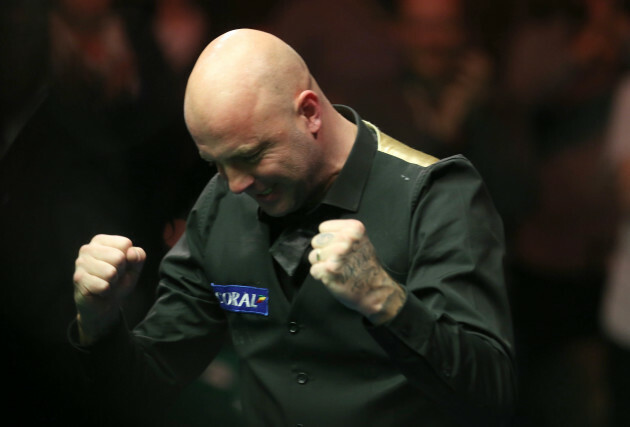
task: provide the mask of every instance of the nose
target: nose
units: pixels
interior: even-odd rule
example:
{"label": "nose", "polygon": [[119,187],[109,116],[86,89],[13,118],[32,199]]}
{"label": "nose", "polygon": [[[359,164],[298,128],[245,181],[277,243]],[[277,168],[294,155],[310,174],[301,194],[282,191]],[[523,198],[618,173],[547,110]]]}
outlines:
{"label": "nose", "polygon": [[232,166],[223,166],[221,171],[227,180],[230,191],[236,194],[241,193],[251,186],[254,182],[254,177],[250,174],[243,170]]}

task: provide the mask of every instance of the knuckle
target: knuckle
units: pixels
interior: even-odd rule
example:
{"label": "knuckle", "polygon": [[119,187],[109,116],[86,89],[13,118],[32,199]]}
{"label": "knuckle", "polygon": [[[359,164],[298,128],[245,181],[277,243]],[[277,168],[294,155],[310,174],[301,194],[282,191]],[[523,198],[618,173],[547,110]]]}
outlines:
{"label": "knuckle", "polygon": [[91,283],[88,284],[81,289],[81,292],[86,296],[104,296],[108,294],[112,287],[108,281],[96,279]]}
{"label": "knuckle", "polygon": [[354,230],[357,235],[362,236],[365,232],[365,226],[362,222],[353,219],[352,221]]}
{"label": "knuckle", "polygon": [[119,236],[120,241],[121,249],[125,251],[129,248],[133,246],[133,245],[132,241],[128,238],[127,237]]}
{"label": "knuckle", "polygon": [[76,270],[74,274],[73,275],[73,281],[77,286],[82,281],[85,275],[83,271],[81,270]]}
{"label": "knuckle", "polygon": [[90,244],[85,244],[81,246],[79,250],[79,254],[81,255],[85,254],[89,252],[91,247]]}
{"label": "knuckle", "polygon": [[351,240],[348,240],[341,242],[338,244],[338,248],[337,252],[340,254],[346,254],[350,252],[353,246],[353,244]]}
{"label": "knuckle", "polygon": [[324,268],[326,273],[332,275],[338,274],[337,273],[339,269],[339,264],[336,259],[329,259],[325,264]]}
{"label": "knuckle", "polygon": [[82,286],[80,286],[76,288],[76,292],[75,295],[79,295],[84,299],[88,298],[91,296],[93,296],[93,294],[88,287]]}
{"label": "knuckle", "polygon": [[118,270],[115,266],[111,265],[105,266],[105,270],[103,274],[103,279],[109,283],[113,280],[115,280],[118,274]]}
{"label": "knuckle", "polygon": [[112,254],[112,258],[113,266],[115,267],[120,266],[124,264],[126,260],[126,256],[125,253],[119,250],[117,250]]}
{"label": "knuckle", "polygon": [[105,282],[100,288],[98,293],[101,295],[106,295],[111,291],[112,287],[112,286],[109,282]]}
{"label": "knuckle", "polygon": [[116,248],[125,251],[132,246],[132,242],[129,238],[122,236],[102,234],[97,234],[91,240],[90,244],[94,244],[99,245]]}

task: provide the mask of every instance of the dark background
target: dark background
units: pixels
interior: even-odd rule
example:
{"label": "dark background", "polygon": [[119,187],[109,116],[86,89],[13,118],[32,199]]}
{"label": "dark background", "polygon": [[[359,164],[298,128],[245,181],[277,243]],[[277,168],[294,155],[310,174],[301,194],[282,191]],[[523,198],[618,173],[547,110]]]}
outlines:
{"label": "dark background", "polygon": [[[280,36],[302,55],[331,102],[351,105],[366,119],[409,145],[440,157],[462,152],[473,161],[483,176],[504,219],[508,250],[506,268],[515,327],[520,383],[520,400],[514,424],[518,426],[614,426],[618,383],[628,383],[628,373],[611,362],[611,355],[627,358],[627,351],[612,345],[599,323],[601,294],[606,290],[607,260],[615,244],[620,216],[614,171],[606,162],[606,137],[615,93],[628,70],[630,30],[627,2],[608,0],[505,0],[447,1],[419,12],[406,0],[236,1],[5,0],[0,4],[0,319],[7,395],[1,414],[10,424],[65,425],[97,424],[90,408],[93,398],[83,381],[76,353],[67,343],[66,328],[75,315],[72,294],[73,263],[79,247],[97,233],[122,234],[147,250],[149,258],[137,290],[123,309],[131,327],[140,320],[151,303],[159,260],[179,234],[188,209],[214,171],[199,160],[182,118],[182,102],[187,76],[204,46],[219,34],[238,27],[260,28]],[[239,425],[238,365],[229,345],[198,381],[192,384],[160,420],[173,426]]]}

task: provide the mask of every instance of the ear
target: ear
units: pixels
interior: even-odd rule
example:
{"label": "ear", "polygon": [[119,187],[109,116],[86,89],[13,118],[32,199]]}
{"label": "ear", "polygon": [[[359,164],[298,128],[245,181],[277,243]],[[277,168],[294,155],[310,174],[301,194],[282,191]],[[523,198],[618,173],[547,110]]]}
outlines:
{"label": "ear", "polygon": [[305,121],[308,131],[312,134],[316,136],[321,127],[322,116],[321,107],[318,95],[311,90],[305,90],[299,94],[296,100],[297,112],[301,119]]}

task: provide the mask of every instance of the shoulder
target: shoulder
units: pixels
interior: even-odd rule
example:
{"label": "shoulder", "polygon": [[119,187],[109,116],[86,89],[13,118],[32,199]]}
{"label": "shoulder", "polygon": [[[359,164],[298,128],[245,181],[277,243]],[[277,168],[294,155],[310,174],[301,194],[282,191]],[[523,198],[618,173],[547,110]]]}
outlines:
{"label": "shoulder", "polygon": [[478,172],[469,160],[462,155],[456,155],[441,159],[411,147],[382,132],[375,126],[368,122],[365,122],[367,126],[371,128],[376,132],[379,156],[386,165],[386,169],[392,168],[410,178],[417,180],[425,180],[431,177],[435,178],[444,174],[455,176],[467,175],[469,179],[481,179]]}
{"label": "shoulder", "polygon": [[389,155],[409,163],[424,167],[430,166],[439,161],[439,159],[429,154],[412,148],[386,134],[379,131],[378,134],[378,151]]}
{"label": "shoulder", "polygon": [[429,166],[437,162],[439,159],[431,155],[412,148],[407,145],[384,133],[370,122],[364,121],[365,124],[375,132],[378,146],[377,150],[381,153],[387,154],[393,157],[409,163],[424,167]]}

